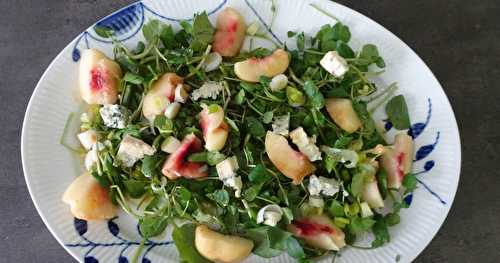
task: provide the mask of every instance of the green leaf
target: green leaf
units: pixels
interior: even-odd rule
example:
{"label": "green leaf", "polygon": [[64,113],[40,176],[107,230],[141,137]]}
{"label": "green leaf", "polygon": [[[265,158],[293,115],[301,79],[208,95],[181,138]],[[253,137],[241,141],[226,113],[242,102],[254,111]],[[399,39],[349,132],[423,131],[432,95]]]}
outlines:
{"label": "green leaf", "polygon": [[381,68],[385,67],[385,63],[382,57],[380,57],[378,50],[376,46],[372,44],[367,44],[363,46],[361,51],[356,62],[358,65],[363,66],[368,66],[374,63],[380,68]]}
{"label": "green leaf", "polygon": [[176,247],[178,251],[182,262],[187,263],[210,263],[210,261],[201,256],[196,249],[194,242],[196,225],[192,224],[185,224],[180,227],[173,226],[175,227],[172,233],[172,238]]}
{"label": "green leaf", "polygon": [[167,118],[166,116],[162,115],[157,115],[154,120],[154,125],[160,132],[160,134],[169,134],[173,133],[173,129],[174,125],[173,126],[173,121]]}
{"label": "green leaf", "polygon": [[400,221],[400,217],[398,213],[390,213],[385,216],[385,220],[386,220],[388,226],[393,226],[399,224]]}
{"label": "green leaf", "polygon": [[353,218],[352,218],[350,223],[348,226],[349,231],[356,234],[359,234],[366,231],[370,230],[375,223],[376,221],[368,217],[365,218],[355,217]]}
{"label": "green leaf", "polygon": [[223,161],[226,157],[227,156],[217,151],[209,151],[207,154],[207,164],[211,166],[215,166],[217,164]]}
{"label": "green leaf", "polygon": [[336,46],[336,50],[340,56],[341,56],[344,58],[353,58],[355,57],[355,53],[354,52],[346,43],[338,41]]}
{"label": "green leaf", "polygon": [[303,51],[305,46],[305,37],[304,32],[301,32],[301,33],[297,35],[296,43],[297,45],[298,50]]}
{"label": "green leaf", "polygon": [[416,189],[417,185],[417,179],[415,175],[413,174],[406,174],[404,177],[402,184],[405,188],[405,193],[409,193],[414,191]]}
{"label": "green leaf", "polygon": [[328,155],[324,155],[323,164],[324,162],[325,169],[326,169],[328,173],[331,173],[337,163],[334,158],[330,155],[326,154]]}
{"label": "green leaf", "polygon": [[291,257],[298,259],[302,259],[306,257],[305,253],[302,247],[298,241],[294,238],[292,237],[288,237],[285,242],[286,246],[287,252]]}
{"label": "green leaf", "polygon": [[378,185],[379,190],[383,199],[385,199],[388,194],[387,176],[387,172],[383,169],[380,169],[376,175],[377,179]]}
{"label": "green leaf", "polygon": [[262,119],[263,123],[268,124],[272,122],[273,116],[273,111],[269,111],[263,114]]}
{"label": "green leaf", "polygon": [[164,159],[159,155],[154,155],[150,156],[145,156],[142,160],[141,171],[146,177],[151,178],[155,177],[159,172],[159,166],[161,162]]}
{"label": "green leaf", "polygon": [[207,197],[212,200],[216,202],[218,204],[223,207],[226,207],[229,203],[229,194],[226,190],[222,189],[218,190],[217,190],[212,193],[207,194]]}
{"label": "green leaf", "polygon": [[234,99],[234,103],[238,105],[242,105],[245,101],[245,90],[243,89],[241,89],[237,94]]}
{"label": "green leaf", "polygon": [[126,72],[126,73],[123,78],[123,81],[128,82],[133,84],[138,85],[142,84],[144,82],[144,78],[139,75],[135,74],[131,72]]}
{"label": "green leaf", "polygon": [[142,196],[145,193],[146,189],[146,185],[148,185],[148,183],[146,182],[133,179],[128,179],[123,182],[126,190],[130,197],[134,198],[138,198]]}
{"label": "green leaf", "polygon": [[114,35],[114,30],[111,28],[104,26],[94,26],[94,28],[93,28],[96,34],[103,38],[109,38]]}
{"label": "green leaf", "polygon": [[332,217],[342,217],[345,215],[344,210],[344,208],[340,202],[334,199],[333,199],[328,207],[328,211]]}
{"label": "green leaf", "polygon": [[289,105],[290,105],[293,107],[297,107],[301,106],[305,104],[306,98],[304,94],[299,90],[296,88],[289,86],[286,89],[286,93]]}
{"label": "green leaf", "polygon": [[324,107],[325,100],[322,94],[316,86],[313,81],[307,80],[304,84],[304,90],[308,98],[308,101],[311,106],[318,110]]}
{"label": "green leaf", "polygon": [[358,173],[355,173],[352,179],[351,186],[351,193],[356,197],[358,197],[362,191],[364,186],[365,177],[365,173],[360,172],[356,172]]}
{"label": "green leaf", "polygon": [[337,22],[332,28],[332,35],[333,39],[342,41],[346,43],[350,41],[351,35],[349,28],[345,25],[339,22]]}
{"label": "green leaf", "polygon": [[207,162],[207,152],[197,152],[199,153],[194,153],[188,156],[188,161],[193,162],[203,162],[203,163]]}
{"label": "green leaf", "polygon": [[399,130],[402,130],[410,128],[410,122],[407,105],[405,99],[403,95],[399,95],[392,98],[387,104],[385,109],[389,119],[395,128]]}
{"label": "green leaf", "polygon": [[291,233],[281,230],[280,228],[268,226],[264,226],[262,227],[254,228],[247,230],[246,235],[248,237],[254,241],[255,245],[253,252],[255,254],[265,258],[269,258],[274,257],[281,254],[286,248],[286,242],[289,237],[291,237]]}
{"label": "green leaf", "polygon": [[160,36],[160,40],[161,40],[164,47],[168,49],[172,49],[177,46],[177,44],[175,40],[175,34],[171,25],[164,25],[161,29]]}
{"label": "green leaf", "polygon": [[164,216],[148,216],[141,218],[139,221],[139,228],[141,233],[145,238],[149,238],[154,237],[160,234],[164,231],[168,224],[168,218]]}
{"label": "green leaf", "polygon": [[207,13],[205,12],[196,15],[193,22],[192,29],[192,33],[193,39],[190,46],[195,51],[204,51],[208,45],[213,41],[213,37],[215,30],[209,21]]}
{"label": "green leaf", "polygon": [[246,198],[244,199],[250,202],[254,201],[255,199],[258,195],[262,188],[263,184],[264,183],[256,183],[245,189],[243,193],[243,197]]}
{"label": "green leaf", "polygon": [[156,39],[160,37],[162,30],[163,24],[158,20],[154,19],[149,21],[143,26],[142,31],[144,38],[150,43],[151,43]]}
{"label": "green leaf", "polygon": [[265,136],[266,132],[266,131],[261,122],[257,119],[253,117],[248,117],[247,119],[246,117],[247,130],[250,134],[258,138]]}
{"label": "green leaf", "polygon": [[248,176],[249,181],[253,183],[264,183],[270,180],[272,177],[268,172],[265,167],[261,164],[258,164],[251,170]]}
{"label": "green leaf", "polygon": [[378,217],[375,219],[376,221],[372,228],[373,233],[375,237],[375,239],[372,243],[372,247],[379,247],[385,243],[390,241],[390,237],[388,229],[387,223],[383,217]]}

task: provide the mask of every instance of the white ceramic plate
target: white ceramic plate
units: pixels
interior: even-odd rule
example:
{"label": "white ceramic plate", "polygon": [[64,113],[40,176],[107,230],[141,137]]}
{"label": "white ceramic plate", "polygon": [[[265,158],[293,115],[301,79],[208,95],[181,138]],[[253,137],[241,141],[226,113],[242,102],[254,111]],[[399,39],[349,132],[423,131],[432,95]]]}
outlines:
{"label": "white ceramic plate", "polygon": [[[372,20],[344,6],[325,0],[278,0],[277,17],[270,33],[276,41],[295,45],[285,37],[288,30],[298,30],[313,34],[325,23],[335,23],[330,18],[312,8],[309,4],[314,3],[327,10],[350,27],[353,37],[350,44],[358,49],[363,43],[373,43],[377,45],[387,64],[386,71],[377,81],[383,85],[396,81],[407,100],[411,116],[416,146],[414,170],[418,175],[420,185],[410,200],[412,206],[401,213],[401,224],[390,229],[392,240],[386,246],[373,250],[345,249],[337,262],[401,262],[410,262],[421,252],[434,236],[442,224],[451,206],[458,184],[461,160],[461,151],[458,129],[452,109],[439,83],[425,64],[408,46],[390,32]],[[26,112],[22,135],[22,154],[24,174],[31,196],[40,215],[51,232],[66,250],[81,262],[129,262],[133,256],[141,239],[137,232],[136,222],[125,214],[106,222],[86,222],[72,218],[68,206],[61,201],[62,193],[70,183],[82,170],[77,158],[58,143],[69,113],[79,111],[82,103],[78,98],[77,85],[77,68],[80,51],[88,47],[98,48],[111,55],[112,46],[89,28],[63,49],[44,73],[33,94]],[[194,13],[207,10],[213,23],[216,13],[226,6],[233,6],[243,13],[248,23],[256,21],[265,27],[271,19],[271,1],[253,0],[144,0],[124,8],[98,22],[118,30],[119,38],[132,47],[142,36],[140,29],[147,19],[159,19],[178,27],[179,20],[192,18]],[[177,253],[168,233],[162,237],[146,242],[144,251],[139,258],[139,262],[178,262]],[[284,255],[268,262],[288,262],[293,260]],[[253,256],[245,262],[262,262],[262,258]],[[379,111],[375,116],[381,124],[384,117]],[[390,141],[392,131],[387,132]]]}

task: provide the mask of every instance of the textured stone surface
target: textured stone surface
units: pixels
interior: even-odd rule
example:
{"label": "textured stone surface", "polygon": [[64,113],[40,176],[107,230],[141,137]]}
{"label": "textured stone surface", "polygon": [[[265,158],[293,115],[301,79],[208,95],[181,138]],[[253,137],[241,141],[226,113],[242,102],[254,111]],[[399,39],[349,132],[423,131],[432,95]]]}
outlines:
{"label": "textured stone surface", "polygon": [[[443,86],[455,110],[462,139],[463,160],[460,186],[453,206],[446,221],[436,237],[415,262],[498,262],[500,258],[500,223],[500,195],[497,189],[500,184],[500,121],[498,117],[500,110],[498,81],[500,77],[500,18],[500,2],[496,0],[468,1],[448,0],[393,1],[389,0],[373,1],[344,1],[338,1],[372,18],[396,34],[418,53],[436,75]],[[31,201],[23,177],[20,158],[20,136],[23,117],[27,103],[37,81],[50,62],[67,43],[90,24],[114,10],[132,1],[119,0],[109,1],[75,0],[58,1],[40,0],[2,0],[0,4],[0,60],[0,123],[2,127],[0,134],[0,205],[0,237],[2,241],[0,248],[0,262],[74,262],[44,226]]]}

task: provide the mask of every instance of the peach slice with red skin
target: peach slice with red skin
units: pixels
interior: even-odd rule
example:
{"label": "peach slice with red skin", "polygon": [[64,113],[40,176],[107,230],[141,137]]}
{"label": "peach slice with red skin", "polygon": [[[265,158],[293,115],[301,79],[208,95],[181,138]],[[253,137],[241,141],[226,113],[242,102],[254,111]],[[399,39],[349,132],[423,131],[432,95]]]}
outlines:
{"label": "peach slice with red skin", "polygon": [[214,38],[213,46],[212,50],[218,53],[222,56],[227,57],[232,57],[238,54],[244,41],[246,32],[246,25],[243,16],[237,11],[231,7],[227,7],[218,15],[216,25],[216,32]]}
{"label": "peach slice with red skin", "polygon": [[303,178],[313,173],[316,169],[306,156],[300,152],[296,151],[289,145],[287,140],[284,136],[268,131],[265,138],[265,149],[269,158],[279,171],[289,178],[293,180],[293,184],[299,184],[302,182]]}
{"label": "peach slice with red skin", "polygon": [[71,211],[74,217],[85,220],[100,220],[113,218],[117,213],[117,207],[112,204],[109,195],[108,190],[100,185],[96,179],[92,177],[89,173],[85,173],[74,180],[66,190],[63,195],[62,201],[70,205]]}
{"label": "peach slice with red skin", "polygon": [[142,112],[145,118],[152,122],[156,116],[164,114],[165,110],[170,103],[174,101],[175,97],[175,92],[177,85],[183,85],[183,79],[175,73],[166,73],[154,82],[149,92],[145,95],[143,103]]}
{"label": "peach slice with red skin", "polygon": [[82,52],[79,67],[79,83],[80,95],[85,102],[89,104],[113,104],[117,101],[119,80],[122,76],[122,72],[120,66],[101,52],[95,49],[88,49],[83,51]]}
{"label": "peach slice with red skin", "polygon": [[208,176],[207,169],[206,165],[200,163],[194,162],[190,162],[186,160],[189,155],[193,153],[200,152],[202,149],[202,144],[201,140],[197,138],[194,134],[190,134],[185,137],[181,143],[180,147],[173,153],[169,156],[163,166],[162,171],[163,175],[172,180],[182,177],[193,179],[194,178],[199,178]]}
{"label": "peach slice with red skin", "polygon": [[287,226],[288,231],[292,233],[295,236],[303,239],[308,244],[314,247],[327,250],[333,250],[337,251],[341,248],[345,246],[345,235],[342,230],[338,228],[333,224],[331,219],[323,215],[316,215],[297,219]]}
{"label": "peach slice with red skin", "polygon": [[400,188],[405,175],[411,172],[412,165],[413,159],[413,141],[411,137],[403,133],[399,133],[401,134],[397,134],[395,138],[394,149],[386,147],[386,148],[381,158],[381,162],[382,166],[386,171],[388,176],[388,188],[394,188],[398,189]]}
{"label": "peach slice with red skin", "polygon": [[216,151],[221,150],[224,146],[228,136],[229,127],[224,120],[224,111],[222,107],[218,105],[215,105],[217,108],[215,112],[210,113],[209,107],[205,106],[200,115],[200,124],[203,134],[205,142],[205,148],[210,151]]}
{"label": "peach slice with red skin", "polygon": [[289,65],[290,61],[288,52],[282,49],[277,49],[270,55],[266,57],[260,58],[251,58],[235,63],[234,68],[235,74],[241,79],[250,82],[258,82],[261,76],[265,76],[271,78],[277,75],[284,73],[287,69]]}

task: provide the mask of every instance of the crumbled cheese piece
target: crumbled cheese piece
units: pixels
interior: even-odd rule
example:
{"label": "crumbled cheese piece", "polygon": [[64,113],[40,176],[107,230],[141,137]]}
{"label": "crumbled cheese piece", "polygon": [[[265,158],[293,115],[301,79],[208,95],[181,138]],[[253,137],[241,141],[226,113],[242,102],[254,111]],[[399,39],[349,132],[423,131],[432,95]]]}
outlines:
{"label": "crumbled cheese piece", "polygon": [[270,83],[269,86],[270,87],[271,91],[278,91],[284,89],[288,84],[288,80],[287,76],[283,74],[278,74],[280,75],[277,75],[272,78]]}
{"label": "crumbled cheese piece", "polygon": [[189,95],[185,89],[183,84],[178,84],[175,89],[174,96],[175,96],[174,99],[175,102],[184,103],[186,102],[189,96]]}
{"label": "crumbled cheese piece", "polygon": [[308,189],[309,193],[314,196],[318,196],[322,194],[326,196],[332,196],[339,192],[339,184],[335,179],[331,178],[322,177],[322,176],[311,175],[309,180]]}
{"label": "crumbled cheese piece", "polygon": [[280,116],[275,118],[274,122],[272,124],[272,128],[274,133],[279,134],[284,136],[288,136],[289,132],[289,127],[290,115],[289,113],[286,115]]}
{"label": "crumbled cheese piece", "polygon": [[306,133],[303,129],[302,127],[298,127],[290,133],[290,137],[295,145],[298,147],[300,152],[307,156],[310,161],[315,161],[320,160],[322,159],[321,154],[318,147],[315,145],[316,141],[316,137],[314,136],[310,138],[309,138]]}
{"label": "crumbled cheese piece", "polygon": [[164,115],[169,119],[174,119],[179,112],[181,107],[181,104],[178,102],[175,102],[168,104],[165,110]]}
{"label": "crumbled cheese piece", "polygon": [[334,160],[339,162],[344,163],[345,167],[348,168],[355,168],[359,159],[358,155],[355,151],[351,150],[343,149],[332,148],[327,146],[321,146],[321,150],[325,153],[332,156]]}
{"label": "crumbled cheese piece", "polygon": [[234,189],[235,189],[235,196],[240,198],[242,187],[242,181],[240,176],[236,176],[236,172],[239,168],[237,160],[235,156],[226,159],[216,165],[216,169],[218,174],[219,179],[223,182],[223,184]]}
{"label": "crumbled cheese piece", "polygon": [[88,151],[92,148],[92,147],[97,141],[98,137],[97,133],[93,130],[87,130],[87,131],[80,133],[77,136],[82,146]]}
{"label": "crumbled cheese piece", "polygon": [[330,51],[325,54],[323,58],[321,59],[320,64],[326,71],[339,78],[343,76],[348,70],[348,65],[345,59],[341,56],[335,51]]}
{"label": "crumbled cheese piece", "polygon": [[104,145],[102,143],[96,142],[87,153],[84,160],[84,165],[88,172],[89,171],[90,171],[92,167],[98,160],[98,149],[99,151],[103,149],[104,149]]}
{"label": "crumbled cheese piece", "polygon": [[122,129],[126,127],[127,118],[126,109],[118,105],[114,104],[113,105],[109,104],[101,107],[99,111],[103,121],[106,126],[111,128],[115,128]]}
{"label": "crumbled cheese piece", "polygon": [[215,70],[219,67],[222,62],[222,56],[217,52],[212,52],[208,54],[202,66],[205,72],[209,72]]}
{"label": "crumbled cheese piece", "polygon": [[153,155],[155,152],[154,148],[147,144],[143,141],[139,139],[133,137],[129,135],[126,135],[121,142],[117,153],[117,157],[120,162],[126,167],[133,167],[134,163],[141,159],[146,155]]}
{"label": "crumbled cheese piece", "polygon": [[257,220],[256,220],[258,224],[262,223],[266,225],[272,226],[276,226],[277,224],[281,219],[283,215],[283,212],[280,206],[276,205],[267,205],[262,208],[261,208],[257,214]]}
{"label": "crumbled cheese piece", "polygon": [[196,101],[201,98],[207,98],[216,99],[219,94],[224,88],[224,87],[221,83],[215,82],[205,82],[201,87],[197,89],[192,92],[191,97],[194,101]]}

